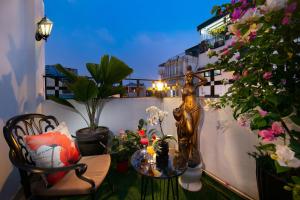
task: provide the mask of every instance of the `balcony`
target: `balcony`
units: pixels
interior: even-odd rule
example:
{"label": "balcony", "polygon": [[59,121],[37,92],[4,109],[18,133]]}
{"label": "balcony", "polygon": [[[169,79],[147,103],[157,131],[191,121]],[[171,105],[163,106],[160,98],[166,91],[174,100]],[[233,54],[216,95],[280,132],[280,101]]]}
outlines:
{"label": "balcony", "polygon": [[[67,98],[70,102],[74,102],[72,94],[67,91],[62,80],[44,78],[45,56],[45,41],[35,41],[36,22],[44,16],[44,8],[43,1],[7,1],[0,2],[0,23],[2,28],[0,34],[0,89],[1,93],[0,104],[0,122],[1,130],[7,121],[11,117],[27,113],[38,113],[55,116],[59,122],[66,122],[73,136],[78,129],[86,126],[81,117],[71,110],[46,99],[50,94]],[[208,109],[205,103],[206,98],[197,97],[202,106],[201,113],[201,121],[199,131],[199,147],[205,167],[202,178],[203,188],[198,192],[190,192],[181,188],[179,190],[180,199],[248,199],[258,199],[255,174],[255,161],[245,154],[254,150],[253,145],[257,143],[257,138],[247,130],[241,128],[232,117],[230,108],[219,110]],[[99,120],[99,125],[106,125],[114,135],[118,135],[121,129],[136,130],[139,119],[146,118],[145,108],[154,105],[169,113],[163,125],[165,132],[177,138],[177,132],[174,118],[172,114],[173,110],[181,104],[181,97],[170,97],[160,98],[154,97],[147,93],[147,86],[154,80],[144,79],[128,79],[123,84],[124,88],[128,84],[128,96],[110,98],[103,108],[103,112]],[[19,171],[11,162],[9,156],[9,149],[2,131],[0,137],[0,189],[1,199],[24,199],[23,192],[20,181]],[[141,179],[132,168],[126,174],[115,173],[115,166],[111,165],[112,179],[117,189],[111,194],[107,193],[109,186],[105,184],[99,190],[101,199],[140,199],[140,193]],[[75,104],[81,113],[85,107],[80,104]],[[161,186],[155,185],[156,194],[164,188]],[[177,148],[176,144],[170,144],[172,148]],[[152,198],[149,194],[146,198]]]}

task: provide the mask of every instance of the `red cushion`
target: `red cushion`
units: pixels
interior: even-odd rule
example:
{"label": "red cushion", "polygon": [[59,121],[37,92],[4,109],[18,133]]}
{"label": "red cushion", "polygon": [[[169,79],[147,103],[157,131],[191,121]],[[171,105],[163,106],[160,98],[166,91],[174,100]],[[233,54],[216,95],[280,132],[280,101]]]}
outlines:
{"label": "red cushion", "polygon": [[[80,155],[78,150],[66,127],[64,123],[63,123],[52,131],[47,132],[39,135],[30,135],[24,136],[24,141],[27,148],[33,160],[36,164],[36,166],[49,168],[56,167],[68,166],[68,165],[76,163],[79,159]],[[67,172],[58,172],[51,174],[47,175],[47,179],[48,183],[52,185],[59,181]]]}

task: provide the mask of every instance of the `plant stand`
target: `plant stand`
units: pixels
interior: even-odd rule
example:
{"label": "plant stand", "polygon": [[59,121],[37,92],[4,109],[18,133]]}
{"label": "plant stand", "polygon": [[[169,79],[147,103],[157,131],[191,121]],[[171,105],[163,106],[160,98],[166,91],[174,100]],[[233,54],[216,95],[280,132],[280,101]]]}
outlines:
{"label": "plant stand", "polygon": [[179,183],[183,189],[194,192],[199,191],[201,190],[202,186],[201,179],[200,181],[202,174],[202,163],[199,164],[199,165],[194,168],[190,168],[189,166],[183,175],[179,177]]}

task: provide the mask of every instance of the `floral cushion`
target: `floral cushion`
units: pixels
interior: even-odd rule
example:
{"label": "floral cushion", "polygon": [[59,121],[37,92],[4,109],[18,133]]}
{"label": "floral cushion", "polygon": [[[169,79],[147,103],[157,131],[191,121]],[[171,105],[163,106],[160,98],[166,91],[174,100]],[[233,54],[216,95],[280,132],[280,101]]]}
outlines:
{"label": "floral cushion", "polygon": [[[51,168],[67,166],[75,163],[79,160],[80,154],[74,141],[71,136],[65,123],[63,121],[58,127],[52,130],[42,134],[38,135],[28,135],[24,136],[24,142],[27,149],[32,159],[36,164],[36,166],[40,167]],[[47,180],[48,184],[52,185],[59,181],[67,172],[59,172],[47,175]]]}

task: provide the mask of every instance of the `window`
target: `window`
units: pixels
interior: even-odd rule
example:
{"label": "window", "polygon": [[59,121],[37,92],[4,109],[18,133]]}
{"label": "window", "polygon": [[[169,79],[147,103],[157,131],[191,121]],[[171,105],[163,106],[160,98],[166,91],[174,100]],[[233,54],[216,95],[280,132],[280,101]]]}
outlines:
{"label": "window", "polygon": [[214,70],[214,76],[221,75],[221,70]]}
{"label": "window", "polygon": [[204,77],[210,77],[210,71],[206,71],[208,72],[204,72]]}

